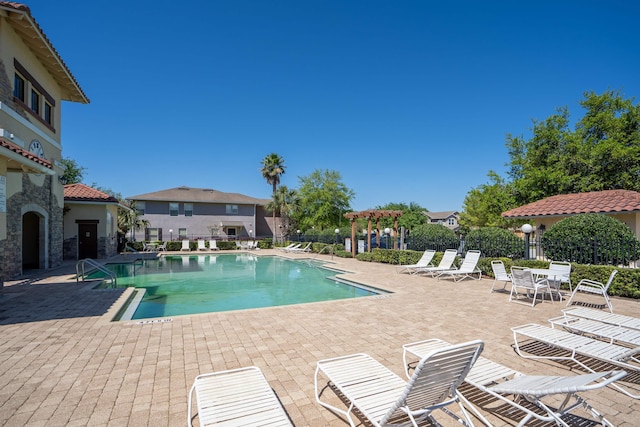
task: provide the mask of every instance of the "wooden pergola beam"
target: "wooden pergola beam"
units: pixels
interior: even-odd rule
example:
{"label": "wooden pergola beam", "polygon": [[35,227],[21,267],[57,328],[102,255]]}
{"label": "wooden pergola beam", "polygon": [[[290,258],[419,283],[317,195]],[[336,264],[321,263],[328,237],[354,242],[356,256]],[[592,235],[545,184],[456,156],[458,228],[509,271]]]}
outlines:
{"label": "wooden pergola beam", "polygon": [[[401,210],[368,210],[364,211],[344,213],[344,217],[350,220],[352,225],[351,248],[353,257],[355,258],[356,252],[356,230],[355,219],[367,219],[368,223],[367,228],[367,247],[369,253],[371,250],[371,242],[372,220],[375,219],[378,239],[378,248],[380,245],[380,218],[390,217],[394,218],[394,223],[393,228],[395,237],[397,236],[398,228],[398,218],[403,215]],[[394,237],[394,249],[397,249],[397,239]]]}

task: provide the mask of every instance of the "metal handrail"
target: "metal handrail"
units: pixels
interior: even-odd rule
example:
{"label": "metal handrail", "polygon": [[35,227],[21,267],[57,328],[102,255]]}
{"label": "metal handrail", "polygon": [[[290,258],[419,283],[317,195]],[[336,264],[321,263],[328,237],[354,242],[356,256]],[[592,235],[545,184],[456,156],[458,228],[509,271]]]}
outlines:
{"label": "metal handrail", "polygon": [[112,287],[116,287],[117,283],[117,279],[115,274],[94,260],[90,258],[86,258],[79,261],[76,265],[76,282],[78,283],[81,276],[84,283],[86,274],[85,268],[87,264],[90,266],[100,271],[107,275],[111,282]]}

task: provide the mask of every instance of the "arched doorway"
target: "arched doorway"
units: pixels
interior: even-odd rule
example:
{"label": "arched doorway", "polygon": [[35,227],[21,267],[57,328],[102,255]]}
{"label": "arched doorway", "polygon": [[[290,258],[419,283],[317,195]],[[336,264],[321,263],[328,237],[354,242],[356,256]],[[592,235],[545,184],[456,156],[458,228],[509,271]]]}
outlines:
{"label": "arched doorway", "polygon": [[22,218],[22,269],[36,269],[41,268],[41,242],[42,231],[41,228],[41,217],[33,212],[26,212]]}

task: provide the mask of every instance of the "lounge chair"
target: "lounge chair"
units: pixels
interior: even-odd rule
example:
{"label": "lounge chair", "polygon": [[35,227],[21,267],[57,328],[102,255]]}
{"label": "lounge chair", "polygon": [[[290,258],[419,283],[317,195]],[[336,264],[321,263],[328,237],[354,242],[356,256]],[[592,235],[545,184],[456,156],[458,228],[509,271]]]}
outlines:
{"label": "lounge chair", "polygon": [[[356,425],[350,414],[355,407],[374,426],[394,425],[403,422],[418,427],[417,421],[427,418],[438,426],[432,414],[438,408],[466,425],[473,425],[459,397],[457,388],[462,382],[483,349],[483,341],[472,341],[467,343],[442,348],[431,352],[421,359],[408,383],[393,372],[366,354],[357,354],[318,361],[315,376],[316,399],[319,404],[338,414],[344,415],[352,427]],[[346,411],[322,401],[319,397],[328,386],[319,387],[321,374],[328,379],[327,385],[332,384],[342,399],[349,402],[349,407]],[[457,402],[463,417],[456,416],[444,407]]]}
{"label": "lounge chair", "polygon": [[[531,270],[521,267],[513,266],[511,269],[512,287],[510,295],[509,302],[523,303],[519,298],[521,295],[532,300],[531,307],[534,307],[538,293],[542,290],[541,301],[543,298],[545,290],[553,303],[553,297],[549,283],[547,279],[543,279],[536,281],[534,279]],[[531,297],[531,293],[533,293],[533,297]],[[523,293],[519,293],[520,290]]]}
{"label": "lounge chair", "polygon": [[580,307],[574,307],[561,310],[565,316],[579,317],[598,321],[604,323],[614,325],[623,326],[631,329],[640,330],[640,318],[636,317],[610,313],[588,308]]}
{"label": "lounge chair", "polygon": [[283,251],[285,251],[295,246],[296,244],[297,243],[292,243],[284,247],[276,247],[275,249]]}
{"label": "lounge chair", "polygon": [[311,248],[312,242],[308,242],[304,247],[300,248],[301,247],[289,249],[287,252],[294,253],[302,253],[311,252]]}
{"label": "lounge chair", "polygon": [[415,269],[415,273],[429,273],[433,276],[440,272],[451,269],[457,255],[457,249],[447,249],[444,253],[437,267],[420,267]]}
{"label": "lounge chair", "polygon": [[[585,336],[575,334],[565,331],[536,324],[527,324],[511,328],[514,338],[515,350],[521,357],[531,359],[568,360],[577,364],[589,372],[594,373],[597,372],[585,363],[584,356],[622,369],[636,377],[640,371],[640,360],[638,356],[640,352],[640,347],[631,348],[609,343]],[[522,346],[519,337],[541,342],[547,346],[567,351],[570,355],[566,356],[560,355],[556,352],[545,351],[546,355],[526,355],[521,348]],[[640,399],[640,394],[634,394],[628,390],[616,384],[609,384],[619,391],[634,399]],[[602,369],[600,362],[598,369]]]}
{"label": "lounge chair", "polygon": [[[610,371],[583,375],[561,376],[533,376],[527,375],[480,356],[464,380],[464,382],[522,412],[524,416],[518,425],[523,426],[535,419],[545,422],[553,422],[562,426],[569,426],[561,418],[577,408],[584,408],[603,425],[612,426],[612,424],[576,393],[601,388],[625,376],[625,371]],[[407,377],[409,377],[410,357],[414,356],[419,359],[431,351],[451,345],[439,339],[432,339],[403,345],[403,360]],[[487,425],[492,425],[465,396],[461,394],[461,398],[480,420]],[[548,396],[558,396],[564,396],[559,407],[555,400],[549,404],[542,401]],[[535,411],[525,401],[530,402],[540,409]]]}
{"label": "lounge chair", "polygon": [[573,291],[571,282],[570,278],[571,270],[571,263],[567,262],[551,261],[549,266],[549,270],[554,274],[549,276],[549,280],[554,280],[560,282],[557,287],[559,290],[559,285],[563,283],[568,283],[570,288],[570,292]]}
{"label": "lounge chair", "polygon": [[610,299],[608,295],[608,290],[612,283],[618,271],[617,270],[613,270],[606,284],[592,280],[586,279],[581,280],[573,291],[570,298],[567,302],[567,306],[569,306],[571,302],[578,292],[585,292],[587,293],[601,295],[604,299],[608,307],[610,312],[613,313],[612,305]]}
{"label": "lounge chair", "polygon": [[219,248],[217,246],[217,241],[213,239],[209,240],[209,250],[219,250]]}
{"label": "lounge chair", "polygon": [[167,251],[167,242],[163,242],[156,247],[156,251],[160,252],[161,251]]}
{"label": "lounge chair", "polygon": [[207,251],[208,249],[206,248],[204,239],[198,239],[197,242],[197,250],[200,251]]}
{"label": "lounge chair", "polygon": [[571,332],[582,334],[593,337],[606,340],[611,343],[619,343],[634,347],[640,347],[640,331],[622,326],[608,324],[593,320],[565,315],[560,317],[553,318],[549,320],[553,328],[563,328]]}
{"label": "lounge chair", "polygon": [[303,244],[299,243],[292,246],[293,247],[284,248],[283,251],[287,252],[294,251],[300,248],[302,245]]}
{"label": "lounge chair", "polygon": [[199,426],[214,426],[218,425],[247,426],[267,425],[272,426],[293,426],[287,414],[259,368],[253,366],[237,369],[210,373],[197,376],[189,393],[188,404],[188,426],[192,426],[192,398],[195,392],[199,422]]}
{"label": "lounge chair", "polygon": [[511,275],[507,272],[505,267],[503,261],[499,260],[493,260],[491,263],[492,270],[494,275],[494,279],[490,293],[493,292],[496,285],[500,281],[504,282],[503,289],[505,291],[507,283],[511,283],[512,281]]}
{"label": "lounge chair", "polygon": [[396,273],[402,273],[407,272],[411,274],[415,273],[418,268],[425,267],[430,267],[436,251],[434,250],[428,249],[424,251],[424,252],[419,260],[414,264],[402,265],[396,266]]}
{"label": "lounge chair", "polygon": [[[437,276],[438,280],[442,277],[448,277],[453,278],[454,281],[461,281],[468,278],[480,280],[482,276],[482,271],[476,267],[481,255],[480,250],[469,250],[466,254],[464,260],[459,268],[441,271]],[[477,279],[473,277],[474,273],[478,275]]]}
{"label": "lounge chair", "polygon": [[190,243],[189,240],[185,239],[183,241],[182,239],[182,244],[181,251],[191,251],[190,247]]}

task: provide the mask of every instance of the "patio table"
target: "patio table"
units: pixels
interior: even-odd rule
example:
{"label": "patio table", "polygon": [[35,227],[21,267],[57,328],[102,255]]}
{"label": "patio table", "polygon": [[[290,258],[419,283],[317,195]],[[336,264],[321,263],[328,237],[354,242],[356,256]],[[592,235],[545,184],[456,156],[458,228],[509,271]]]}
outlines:
{"label": "patio table", "polygon": [[536,278],[536,280],[542,277],[546,278],[555,290],[559,298],[562,302],[562,293],[560,292],[561,280],[557,277],[559,276],[558,272],[547,268],[531,268],[530,270]]}

